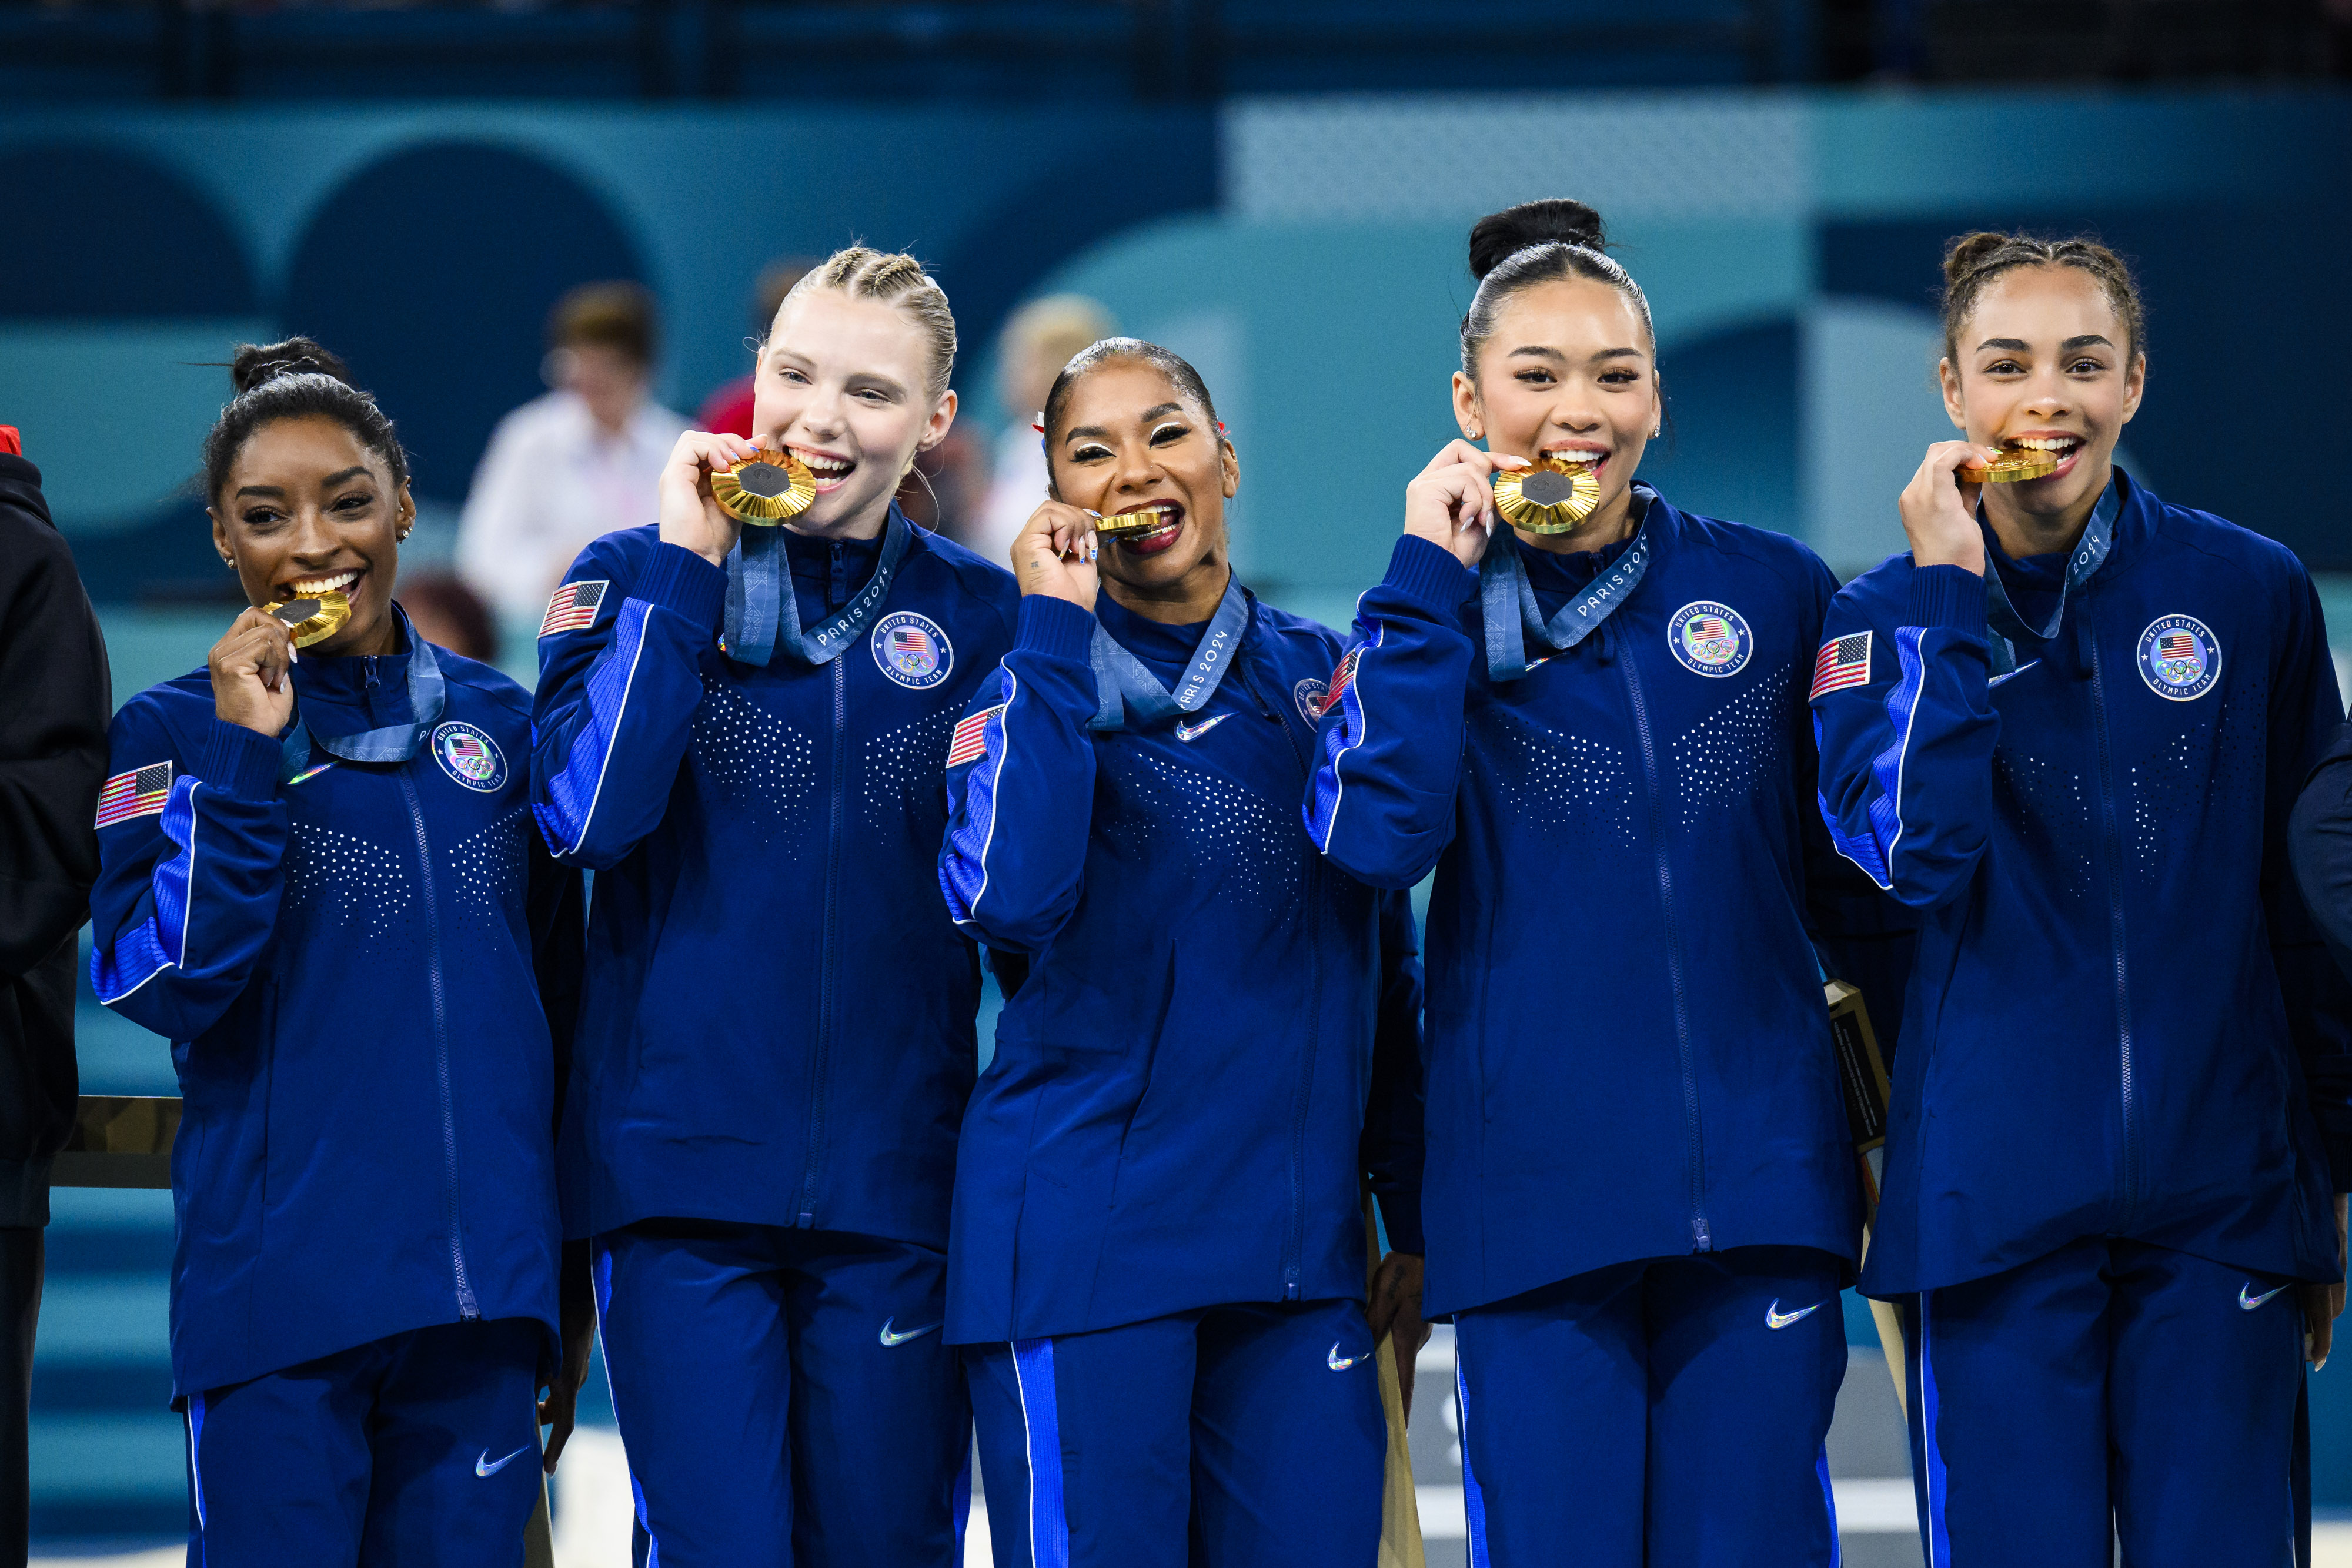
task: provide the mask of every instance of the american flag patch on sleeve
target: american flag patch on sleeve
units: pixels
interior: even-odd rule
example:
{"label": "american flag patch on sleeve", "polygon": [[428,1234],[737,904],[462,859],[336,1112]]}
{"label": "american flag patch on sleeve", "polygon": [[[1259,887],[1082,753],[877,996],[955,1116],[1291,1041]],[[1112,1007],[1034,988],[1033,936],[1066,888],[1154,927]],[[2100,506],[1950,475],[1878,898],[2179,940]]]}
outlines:
{"label": "american flag patch on sleeve", "polygon": [[105,782],[97,803],[95,827],[101,829],[117,822],[162,812],[170,796],[173,766],[166,760],[114,776]]}
{"label": "american flag patch on sleeve", "polygon": [[1832,692],[1868,684],[1870,677],[1873,632],[1864,631],[1833,640],[1822,646],[1817,656],[1809,702]]}
{"label": "american flag patch on sleeve", "polygon": [[585,629],[594,624],[609,586],[609,580],[568,582],[557,589],[550,601],[538,634],[541,638],[562,632]]}
{"label": "american flag patch on sleeve", "polygon": [[989,720],[1003,713],[1008,705],[1001,703],[972,714],[961,720],[953,730],[945,765],[950,769],[978,758],[984,755],[986,728]]}
{"label": "american flag patch on sleeve", "polygon": [[1340,660],[1334,669],[1320,711],[1324,715],[1328,715],[1338,707],[1355,674],[1362,645],[1359,644],[1356,648],[1351,648]]}

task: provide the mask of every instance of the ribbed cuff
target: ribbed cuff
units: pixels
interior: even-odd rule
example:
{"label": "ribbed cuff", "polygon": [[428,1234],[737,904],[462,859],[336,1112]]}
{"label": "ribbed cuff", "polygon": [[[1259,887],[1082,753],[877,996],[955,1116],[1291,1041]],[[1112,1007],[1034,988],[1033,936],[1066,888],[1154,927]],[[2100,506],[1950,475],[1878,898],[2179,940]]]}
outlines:
{"label": "ribbed cuff", "polygon": [[1421,1208],[1421,1193],[1417,1188],[1405,1192],[1383,1194],[1377,1197],[1381,1219],[1391,1251],[1425,1256]]}
{"label": "ribbed cuff", "polygon": [[[1417,536],[1404,535],[1396,541],[1382,585],[1402,594],[1433,613],[1447,616],[1456,615],[1463,601],[1475,590],[1476,578],[1446,549]],[[1489,548],[1512,548],[1507,538],[1497,538]]]}
{"label": "ribbed cuff", "polygon": [[194,761],[194,774],[204,784],[239,798],[258,802],[273,801],[278,796],[278,771],[283,753],[280,742],[245,727],[215,718]]}
{"label": "ribbed cuff", "polygon": [[717,631],[721,620],[727,585],[726,572],[686,547],[657,541],[646,570],[633,587],[632,596],[677,613],[696,625]]}
{"label": "ribbed cuff", "polygon": [[1982,634],[1986,625],[1984,577],[1958,565],[1933,565],[1914,570],[1911,586],[1910,623],[1925,628],[1948,628]]}
{"label": "ribbed cuff", "polygon": [[1017,649],[1085,664],[1097,623],[1095,614],[1070,601],[1042,593],[1026,594],[1021,601],[1015,645]]}

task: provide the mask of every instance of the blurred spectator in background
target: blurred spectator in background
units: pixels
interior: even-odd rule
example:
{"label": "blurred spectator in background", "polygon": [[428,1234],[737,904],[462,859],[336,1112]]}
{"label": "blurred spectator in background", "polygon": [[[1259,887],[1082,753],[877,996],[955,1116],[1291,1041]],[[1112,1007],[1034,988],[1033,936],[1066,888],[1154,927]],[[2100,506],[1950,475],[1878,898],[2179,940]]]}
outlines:
{"label": "blurred spectator in background", "polygon": [[73,1040],[79,933],[99,867],[94,820],[106,768],[111,685],[105,645],[68,547],[52,526],[37,467],[21,455],[16,429],[0,425],[0,1568],[24,1568],[27,1556],[29,1380],[42,1285],[51,1161],[65,1143],[75,1114],[79,1087]]}
{"label": "blurred spectator in background", "polygon": [[495,620],[486,603],[458,578],[445,572],[424,571],[414,574],[402,573],[396,597],[416,632],[430,643],[467,658],[492,664],[498,664],[499,639]]}
{"label": "blurred spectator in background", "polygon": [[[753,436],[754,378],[748,372],[715,389],[705,401],[697,415],[697,428],[709,432]],[[753,334],[762,343],[776,313],[792,287],[821,258],[797,256],[773,259],[763,267],[755,285]]]}
{"label": "blurred spectator in background", "polygon": [[536,617],[556,582],[582,549],[604,534],[656,521],[656,483],[677,437],[688,425],[683,416],[649,400],[649,375],[656,350],[656,317],[650,294],[637,283],[586,284],[565,294],[551,315],[546,379],[555,390],[509,413],[496,428],[477,472],[462,517],[457,553],[457,572],[501,617]]}
{"label": "blurred spectator in background", "polygon": [[962,542],[996,565],[1009,565],[1013,542],[1047,493],[1047,469],[1039,434],[1034,427],[1054,379],[1071,357],[1092,343],[1115,334],[1116,324],[1103,305],[1084,296],[1066,294],[1043,298],[1024,305],[1011,317],[1000,336],[997,365],[999,393],[1009,421],[998,442],[990,492],[983,510]]}

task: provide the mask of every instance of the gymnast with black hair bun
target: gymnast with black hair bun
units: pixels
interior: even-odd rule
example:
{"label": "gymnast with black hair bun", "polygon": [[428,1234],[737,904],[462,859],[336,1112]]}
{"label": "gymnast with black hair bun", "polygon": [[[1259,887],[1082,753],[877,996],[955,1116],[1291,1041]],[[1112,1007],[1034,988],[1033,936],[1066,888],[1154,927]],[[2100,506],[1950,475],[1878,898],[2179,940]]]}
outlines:
{"label": "gymnast with black hair bun", "polygon": [[235,391],[203,451],[215,546],[247,602],[200,669],[141,693],[112,721],[110,774],[96,808],[103,871],[92,896],[92,986],[100,1003],[171,1040],[184,1110],[172,1156],[176,1235],[170,1314],[174,1396],[187,1420],[191,1563],[513,1564],[541,1490],[541,1421],[554,1426],[542,1461],[551,1469],[568,1433],[594,1328],[584,1245],[561,1251],[553,1165],[558,1096],[581,969],[581,883],[540,843],[529,809],[530,697],[502,674],[419,638],[393,598],[400,544],[415,519],[404,455],[391,422],[332,353],[299,338],[236,352]]}
{"label": "gymnast with black hair bun", "polygon": [[1460,432],[1406,488],[1404,527],[1386,578],[1360,598],[1351,646],[1337,666],[1305,810],[1312,838],[1338,866],[1379,887],[1410,887],[1435,871],[1424,943],[1429,990],[1425,1311],[1454,1317],[1472,1562],[1629,1568],[1834,1563],[1838,1546],[1823,1446],[1847,1355],[1839,1291],[1853,1279],[1862,1217],[1818,967],[1850,977],[1876,919],[1869,883],[1834,857],[1812,800],[1816,759],[1804,696],[1834,578],[1794,538],[1681,510],[1634,475],[1665,413],[1649,304],[1582,203],[1545,200],[1483,218],[1469,239],[1476,291],[1464,321],[1452,400]]}

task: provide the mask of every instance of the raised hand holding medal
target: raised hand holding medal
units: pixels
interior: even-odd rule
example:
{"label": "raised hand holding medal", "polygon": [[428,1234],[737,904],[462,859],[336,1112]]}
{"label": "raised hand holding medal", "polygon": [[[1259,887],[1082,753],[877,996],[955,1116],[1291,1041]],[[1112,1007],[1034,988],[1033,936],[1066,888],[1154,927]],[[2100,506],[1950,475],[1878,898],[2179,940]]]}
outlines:
{"label": "raised hand holding medal", "polygon": [[1022,592],[1060,598],[1092,612],[1098,592],[1099,514],[1055,500],[1046,500],[1034,511],[1012,547],[1012,560]]}
{"label": "raised hand holding medal", "polygon": [[680,434],[657,484],[659,536],[663,541],[692,550],[715,565],[723,565],[743,527],[742,519],[720,504],[714,492],[714,478],[747,463],[772,460],[776,456],[748,438],[732,434],[689,431]]}
{"label": "raised hand holding medal", "polygon": [[1403,531],[1448,549],[1465,568],[1475,570],[1486,550],[1497,517],[1493,483],[1496,476],[1530,466],[1526,459],[1484,450],[1459,438],[1447,444],[1407,486]]}

